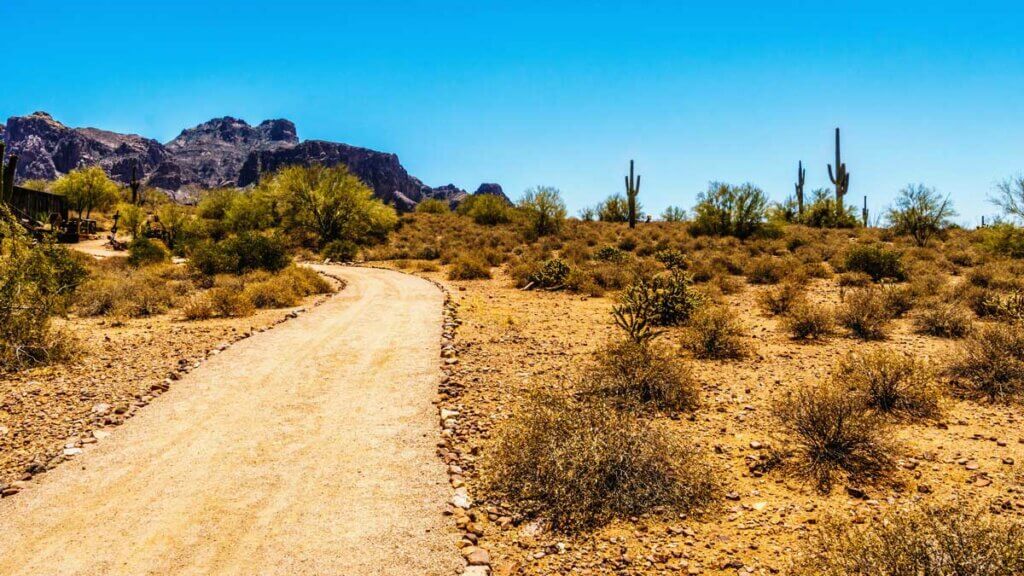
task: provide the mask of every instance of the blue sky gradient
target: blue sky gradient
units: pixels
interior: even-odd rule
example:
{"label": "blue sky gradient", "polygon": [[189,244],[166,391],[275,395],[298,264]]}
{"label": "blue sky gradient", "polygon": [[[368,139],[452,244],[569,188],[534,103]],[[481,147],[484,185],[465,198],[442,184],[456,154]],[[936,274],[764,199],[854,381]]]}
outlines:
{"label": "blue sky gradient", "polygon": [[798,159],[805,163],[809,188],[829,185],[825,164],[832,161],[832,129],[843,127],[844,157],[852,174],[850,196],[858,205],[865,194],[874,213],[880,213],[901,186],[920,181],[952,195],[964,225],[998,213],[986,200],[997,181],[1024,170],[1024,49],[1020,34],[1024,6],[1016,2],[748,2],[570,2],[282,1],[248,0],[162,2],[4,0],[0,5],[6,48],[0,107],[3,117],[45,110],[67,124],[134,132],[166,142],[182,129],[216,116],[231,115],[253,122],[284,116],[296,122],[300,138],[330,139],[397,153],[409,171],[433,186],[450,183],[473,190],[482,181],[497,181],[514,197],[536,183],[560,187],[572,212],[623,189],[622,178],[632,157],[643,175],[642,203],[654,213],[671,204],[689,208],[708,181],[753,182],[780,201],[791,192]]}

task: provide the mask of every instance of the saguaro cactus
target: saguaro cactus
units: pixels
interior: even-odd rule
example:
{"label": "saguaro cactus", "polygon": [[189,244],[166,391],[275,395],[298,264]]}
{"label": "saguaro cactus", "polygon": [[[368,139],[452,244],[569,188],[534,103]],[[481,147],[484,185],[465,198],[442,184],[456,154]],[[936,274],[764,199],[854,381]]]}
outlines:
{"label": "saguaro cactus", "polygon": [[13,198],[13,191],[15,175],[18,158],[16,155],[12,155],[4,161],[6,152],[5,144],[0,141],[0,199],[6,202]]}
{"label": "saguaro cactus", "polygon": [[129,183],[129,187],[131,191],[131,203],[134,205],[138,205],[141,199],[139,193],[141,186],[141,181],[138,180],[137,175],[137,164],[132,166],[131,178]]}
{"label": "saguaro cactus", "polygon": [[802,161],[798,161],[798,178],[795,184],[795,189],[798,206],[798,215],[802,216],[804,205],[804,188],[806,171],[802,166]]}
{"label": "saguaro cactus", "polygon": [[639,193],[641,179],[639,175],[634,176],[634,161],[630,160],[630,165],[629,174],[625,179],[626,191],[628,202],[628,220],[630,228],[635,228],[636,222],[636,199]]}
{"label": "saguaro cactus", "polygon": [[835,170],[833,170],[833,165],[829,164],[828,169],[830,180],[835,185],[836,195],[836,203],[837,217],[842,218],[844,213],[843,206],[843,199],[847,192],[849,187],[849,173],[841,158],[840,137],[840,130],[837,126],[835,130]]}
{"label": "saguaro cactus", "polygon": [[863,226],[866,227],[868,226],[869,215],[869,211],[867,205],[867,195],[864,196],[864,201],[862,210],[862,214]]}

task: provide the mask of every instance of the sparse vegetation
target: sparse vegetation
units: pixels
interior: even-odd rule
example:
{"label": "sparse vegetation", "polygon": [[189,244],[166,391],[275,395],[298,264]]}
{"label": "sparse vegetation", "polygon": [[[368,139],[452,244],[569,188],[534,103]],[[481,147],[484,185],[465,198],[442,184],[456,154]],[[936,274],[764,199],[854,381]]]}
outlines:
{"label": "sparse vegetation", "polygon": [[656,343],[639,342],[628,339],[608,344],[596,353],[596,369],[589,383],[592,391],[606,397],[613,397],[627,402],[652,403],[661,408],[669,410],[687,410],[695,408],[699,402],[699,386],[690,370],[669,351]]}
{"label": "sparse vegetation", "polygon": [[743,333],[741,325],[731,310],[725,307],[718,306],[704,308],[693,317],[683,335],[683,346],[694,354],[697,359],[735,359],[744,357],[748,351],[742,337]]}
{"label": "sparse vegetation", "polygon": [[833,310],[822,305],[801,301],[793,306],[783,320],[783,325],[793,338],[799,340],[819,340],[834,334],[834,323],[833,319],[835,314]]}
{"label": "sparse vegetation", "polygon": [[881,340],[886,338],[891,317],[891,313],[883,292],[875,288],[868,287],[853,289],[847,295],[844,303],[840,309],[838,315],[840,323],[849,330],[854,337],[864,340]]}
{"label": "sparse vegetation", "polygon": [[851,353],[841,363],[834,376],[838,382],[862,395],[868,407],[879,412],[905,418],[930,418],[939,414],[941,393],[935,383],[935,376],[926,364],[902,353],[885,350],[878,350],[864,354]]}

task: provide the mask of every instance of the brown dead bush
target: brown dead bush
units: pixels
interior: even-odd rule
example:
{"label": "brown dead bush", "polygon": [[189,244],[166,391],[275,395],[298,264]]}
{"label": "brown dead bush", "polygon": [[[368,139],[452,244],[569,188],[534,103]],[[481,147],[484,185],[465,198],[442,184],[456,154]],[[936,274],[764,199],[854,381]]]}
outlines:
{"label": "brown dead bush", "polygon": [[656,342],[640,343],[627,339],[609,344],[595,354],[596,368],[589,386],[590,391],[606,397],[614,397],[630,403],[651,403],[661,408],[671,410],[692,410],[699,404],[699,385],[690,369],[669,351]]}
{"label": "brown dead bush", "polygon": [[497,495],[513,502],[525,516],[543,518],[557,531],[576,532],[600,526],[615,518],[626,518],[659,509],[677,513],[689,511],[709,502],[714,490],[709,469],[702,456],[673,432],[655,423],[601,401],[577,402],[564,397],[547,395],[532,398],[519,413],[501,427],[496,442],[484,460],[484,476],[488,488]]}
{"label": "brown dead bush", "polygon": [[935,375],[925,363],[904,354],[887,350],[876,350],[865,354],[851,353],[840,364],[834,377],[838,383],[862,395],[868,407],[879,412],[907,419],[932,418],[939,415],[941,392],[935,382]]}

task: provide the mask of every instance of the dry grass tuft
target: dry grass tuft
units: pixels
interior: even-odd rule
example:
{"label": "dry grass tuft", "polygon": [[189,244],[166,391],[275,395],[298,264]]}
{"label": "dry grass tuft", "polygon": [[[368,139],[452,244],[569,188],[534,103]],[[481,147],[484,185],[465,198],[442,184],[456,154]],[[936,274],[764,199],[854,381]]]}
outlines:
{"label": "dry grass tuft", "polygon": [[834,310],[830,307],[805,301],[795,303],[783,320],[784,329],[788,331],[795,340],[818,340],[826,338],[834,333],[835,328],[833,318],[835,314]]}
{"label": "dry grass tuft", "polygon": [[933,336],[948,338],[963,338],[971,332],[973,326],[971,313],[958,304],[939,302],[921,309],[914,315],[914,324],[917,332]]}
{"label": "dry grass tuft", "polygon": [[763,311],[769,315],[780,315],[787,314],[794,306],[799,304],[805,297],[806,291],[803,285],[793,282],[785,282],[776,286],[768,288],[758,294],[758,302]]}
{"label": "dry grass tuft", "polygon": [[864,288],[854,289],[847,294],[844,303],[841,307],[838,314],[840,323],[850,331],[852,335],[863,340],[884,340],[887,336],[888,325],[891,318],[890,309],[883,292],[876,288]]}

